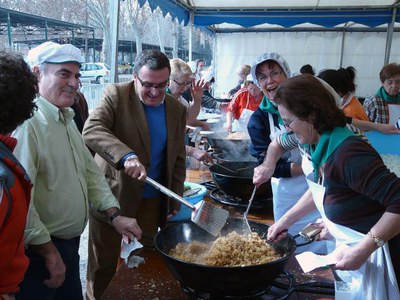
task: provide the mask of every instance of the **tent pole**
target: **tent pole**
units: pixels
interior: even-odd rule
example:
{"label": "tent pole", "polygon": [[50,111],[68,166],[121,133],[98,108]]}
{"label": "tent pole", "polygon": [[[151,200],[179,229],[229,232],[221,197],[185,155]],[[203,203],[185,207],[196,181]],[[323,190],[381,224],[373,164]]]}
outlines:
{"label": "tent pole", "polygon": [[342,33],[341,49],[340,58],[340,63],[339,67],[342,68],[343,64],[344,49],[345,39],[346,32],[347,22],[346,23],[344,26]]}
{"label": "tent pole", "polygon": [[390,55],[392,42],[394,28],[394,24],[396,19],[397,10],[397,6],[394,6],[393,8],[392,15],[392,19],[390,24],[388,24],[387,30],[386,47],[385,52],[384,65],[388,64],[390,59]]}
{"label": "tent pole", "polygon": [[193,40],[192,42],[193,36],[193,30],[194,24],[193,26],[194,18],[194,13],[192,10],[190,13],[189,28],[189,38],[188,61],[192,61],[193,60],[192,56]]}

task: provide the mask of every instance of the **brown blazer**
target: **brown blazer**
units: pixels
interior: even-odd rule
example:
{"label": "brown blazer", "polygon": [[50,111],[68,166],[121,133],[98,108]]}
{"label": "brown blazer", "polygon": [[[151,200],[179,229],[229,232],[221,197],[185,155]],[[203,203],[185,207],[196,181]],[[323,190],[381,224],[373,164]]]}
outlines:
{"label": "brown blazer", "polygon": [[[99,106],[90,114],[83,131],[83,136],[86,143],[96,154],[95,159],[103,171],[112,191],[120,203],[122,214],[129,217],[135,217],[143,194],[144,183],[132,178],[124,173],[117,164],[127,153],[134,152],[148,171],[151,156],[149,131],[143,105],[135,93],[134,81],[126,83],[110,84],[106,86],[103,98]],[[182,196],[184,188],[183,184],[186,176],[185,161],[185,142],[186,108],[169,94],[165,96],[167,132],[166,169],[164,184],[176,193]],[[163,226],[166,220],[167,212],[172,209],[176,209],[181,206],[173,200],[169,201],[163,196],[166,200],[159,226]],[[91,210],[92,214],[101,219],[106,220],[105,216]]]}

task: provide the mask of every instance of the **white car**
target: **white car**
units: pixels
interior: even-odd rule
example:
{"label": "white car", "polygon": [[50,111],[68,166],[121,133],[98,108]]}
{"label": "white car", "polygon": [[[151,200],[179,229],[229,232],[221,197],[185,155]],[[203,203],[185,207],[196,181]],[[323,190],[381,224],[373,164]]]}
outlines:
{"label": "white car", "polygon": [[87,80],[94,81],[99,84],[103,83],[107,80],[109,80],[110,72],[110,68],[107,64],[103,63],[82,63],[80,70],[81,78],[83,80]]}

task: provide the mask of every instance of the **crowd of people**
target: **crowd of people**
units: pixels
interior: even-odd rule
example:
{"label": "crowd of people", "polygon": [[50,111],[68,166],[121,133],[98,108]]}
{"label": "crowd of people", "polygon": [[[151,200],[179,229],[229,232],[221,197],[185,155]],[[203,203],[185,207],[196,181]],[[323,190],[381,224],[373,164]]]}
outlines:
{"label": "crowd of people", "polygon": [[353,67],[321,70],[316,77],[313,66],[306,65],[301,68],[302,75],[293,76],[288,63],[279,53],[263,52],[251,64],[239,66],[236,72],[239,78],[225,99],[214,98],[209,90],[216,79],[212,67],[205,71],[205,61],[199,60],[192,64],[177,58],[170,60],[162,51],[144,50],[136,56],[131,82],[107,85],[100,104],[89,114],[84,95],[79,92],[81,53],[74,45],[46,42],[28,51],[29,65],[17,54],[0,51],[0,299],[83,299],[79,270],[79,242],[84,228],[89,224],[88,264],[85,299],[100,299],[115,274],[120,254],[121,236],[139,240],[144,246],[152,247],[158,229],[166,226],[169,219],[178,213],[180,205],[146,183],[146,178],[153,179],[179,195],[183,195],[187,155],[199,160],[213,160],[207,152],[189,146],[187,126],[209,130],[208,123],[196,120],[203,106],[226,112],[225,130],[247,132],[251,141],[250,154],[258,160],[259,166],[254,169],[253,183],[258,186],[271,179],[275,223],[268,230],[268,239],[280,241],[289,233],[297,233],[307,224],[314,223],[323,230],[318,241],[306,248],[319,254],[336,253],[336,268],[362,280],[362,287],[358,292],[359,299],[393,299],[399,297],[400,259],[397,254],[400,250],[400,179],[385,166],[380,156],[369,144],[362,131],[371,129],[394,134],[400,133],[395,125],[400,116],[400,65],[394,63],[383,66],[380,75],[381,86],[373,97],[366,99],[363,104],[357,99],[355,81],[356,71]]}

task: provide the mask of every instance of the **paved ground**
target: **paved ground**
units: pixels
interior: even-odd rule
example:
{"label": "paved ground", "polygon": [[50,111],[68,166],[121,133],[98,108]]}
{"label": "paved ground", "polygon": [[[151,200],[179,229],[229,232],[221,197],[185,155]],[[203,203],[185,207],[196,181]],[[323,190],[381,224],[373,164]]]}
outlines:
{"label": "paved ground", "polygon": [[87,261],[87,257],[88,233],[88,225],[81,236],[79,253],[80,257],[80,273],[82,285],[82,291],[84,295],[84,293],[86,281]]}

